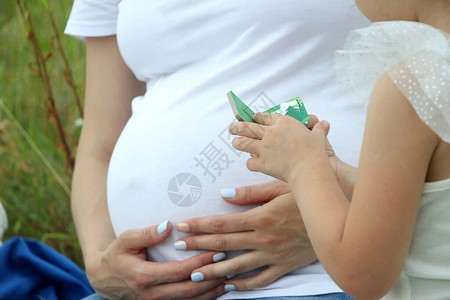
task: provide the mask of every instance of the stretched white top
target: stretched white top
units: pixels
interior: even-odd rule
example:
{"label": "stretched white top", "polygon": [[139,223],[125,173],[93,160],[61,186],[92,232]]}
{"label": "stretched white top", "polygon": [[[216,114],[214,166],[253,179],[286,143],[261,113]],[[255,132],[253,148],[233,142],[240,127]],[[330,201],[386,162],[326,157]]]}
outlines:
{"label": "stretched white top", "polygon": [[[227,128],[234,118],[225,94],[231,89],[258,112],[297,96],[302,98],[308,111],[330,121],[333,126],[330,139],[340,157],[356,166],[361,145],[365,114],[362,106],[346,100],[338,90],[333,67],[333,52],[341,46],[350,30],[367,25],[368,21],[360,14],[352,0],[333,1],[323,0],[263,0],[243,2],[239,0],[218,1],[144,0],[76,0],[65,33],[81,37],[116,34],[122,56],[137,78],[147,83],[147,93],[132,102],[133,113],[117,143],[110,163],[107,186],[107,195],[111,219],[116,235],[128,229],[154,225],[167,219],[175,223],[191,217],[222,214],[249,209],[226,204],[219,195],[219,189],[260,183],[271,179],[264,175],[248,171],[245,165],[248,155],[233,150]],[[276,282],[256,291],[227,293],[226,298],[241,298],[320,294],[341,291],[317,263],[288,274]],[[196,253],[175,251],[172,244],[184,234],[174,231],[165,243],[148,249],[151,259],[156,261],[181,260]]]}

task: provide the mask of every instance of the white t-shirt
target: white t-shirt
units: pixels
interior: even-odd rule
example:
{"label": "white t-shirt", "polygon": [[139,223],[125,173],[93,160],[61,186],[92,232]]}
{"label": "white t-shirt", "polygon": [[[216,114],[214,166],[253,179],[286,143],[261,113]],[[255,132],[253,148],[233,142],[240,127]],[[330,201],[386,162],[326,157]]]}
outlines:
{"label": "white t-shirt", "polygon": [[[233,150],[227,128],[234,118],[226,96],[227,91],[232,90],[256,111],[262,111],[285,100],[298,96],[303,98],[307,111],[331,122],[330,139],[338,155],[344,160],[356,165],[361,144],[365,113],[363,107],[345,99],[339,91],[335,79],[333,64],[334,51],[341,47],[349,31],[369,24],[351,0],[330,1],[316,0],[201,1],[91,0],[76,0],[65,33],[79,37],[112,35],[116,33],[121,55],[138,79],[147,83],[147,93],[133,100],[131,117],[118,140],[111,159],[108,176],[107,195],[112,224],[117,235],[130,228],[140,228],[156,224],[167,219],[175,224],[191,217],[223,214],[248,209],[227,204],[219,195],[219,189],[260,183],[271,179],[264,175],[248,171],[245,165],[248,155]],[[340,291],[319,264],[316,263],[291,273],[266,287],[253,291],[229,292],[224,298],[244,298],[322,294]],[[184,234],[174,231],[166,242],[147,250],[153,261],[181,260],[196,253],[175,251],[172,244]]]}

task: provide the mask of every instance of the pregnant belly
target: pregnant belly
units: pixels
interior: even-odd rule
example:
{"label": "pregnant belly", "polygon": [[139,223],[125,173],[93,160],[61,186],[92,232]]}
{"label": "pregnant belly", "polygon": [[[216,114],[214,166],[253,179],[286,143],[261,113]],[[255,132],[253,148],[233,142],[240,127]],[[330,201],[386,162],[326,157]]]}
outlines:
{"label": "pregnant belly", "polygon": [[[248,158],[247,154],[237,152],[230,147],[230,139],[226,130],[227,126],[230,122],[229,113],[221,120],[205,118],[193,120],[190,116],[171,118],[170,115],[146,117],[142,114],[136,114],[130,119],[119,139],[114,150],[109,167],[107,186],[107,194],[110,216],[116,235],[120,235],[125,230],[155,225],[165,220],[170,220],[174,225],[189,218],[230,213],[245,210],[249,208],[230,205],[221,198],[219,193],[219,189],[255,184],[270,180],[266,175],[249,172],[244,165]],[[196,254],[195,252],[182,252],[174,250],[173,243],[185,234],[174,231],[164,243],[147,250],[152,261],[162,261],[181,260]],[[166,120],[178,120],[169,122]]]}

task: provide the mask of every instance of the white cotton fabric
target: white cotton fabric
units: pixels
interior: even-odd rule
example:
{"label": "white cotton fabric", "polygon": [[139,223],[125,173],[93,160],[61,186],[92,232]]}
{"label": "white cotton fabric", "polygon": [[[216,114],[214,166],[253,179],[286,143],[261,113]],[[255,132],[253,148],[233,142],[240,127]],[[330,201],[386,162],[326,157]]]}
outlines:
{"label": "white cotton fabric", "polygon": [[6,231],[8,227],[8,220],[6,212],[1,202],[0,203],[0,245],[2,244],[2,240],[3,236]]}
{"label": "white cotton fabric", "polygon": [[450,235],[450,178],[441,181],[425,183],[409,252],[405,262],[404,269],[400,278],[394,288],[383,300],[423,300],[450,299],[450,243],[449,239]]}
{"label": "white cotton fabric", "polygon": [[382,74],[387,72],[396,85],[412,105],[420,118],[445,142],[450,143],[450,35],[431,26],[422,23],[403,21],[373,23],[370,27],[353,31],[349,34],[344,49],[336,52],[335,66],[338,79],[345,92],[361,102],[367,103],[374,86]]}
{"label": "white cotton fabric", "polygon": [[66,33],[72,33],[72,35],[83,39],[86,37],[97,37],[115,35],[117,30],[118,5],[121,0],[92,0],[82,1],[76,0],[73,5],[72,12],[66,28]]}
{"label": "white cotton fabric", "polygon": [[[191,217],[214,215],[243,211],[249,208],[230,205],[221,199],[219,190],[264,182],[272,179],[265,175],[248,171],[245,165],[248,155],[233,150],[227,128],[234,118],[226,96],[230,89],[258,112],[297,96],[301,97],[308,111],[330,121],[332,128],[329,138],[339,156],[353,165],[357,165],[366,113],[361,105],[347,101],[338,89],[333,67],[333,52],[342,45],[349,31],[370,24],[351,0],[330,1],[326,0],[260,0],[196,1],[169,0],[159,1],[137,0],[91,0],[76,0],[66,29],[66,33],[79,37],[117,34],[119,49],[125,61],[137,78],[147,83],[147,92],[132,101],[132,114],[115,147],[108,171],[107,194],[109,210],[113,227],[117,235],[128,229],[147,227],[169,219],[174,224]],[[321,294],[341,291],[320,265],[316,263],[285,275],[276,282],[258,290],[229,292],[223,297],[228,299]],[[148,249],[150,259],[156,261],[182,260],[197,253],[174,250],[173,243],[185,235],[174,230],[164,243]],[[230,257],[237,253],[226,253]]]}

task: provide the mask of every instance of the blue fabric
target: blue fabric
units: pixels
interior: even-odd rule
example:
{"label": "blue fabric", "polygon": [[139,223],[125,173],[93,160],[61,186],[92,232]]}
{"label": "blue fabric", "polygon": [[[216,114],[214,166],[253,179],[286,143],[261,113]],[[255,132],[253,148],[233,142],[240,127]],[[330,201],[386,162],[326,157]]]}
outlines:
{"label": "blue fabric", "polygon": [[76,264],[53,249],[40,242],[28,239],[17,237],[10,239],[0,247],[0,299],[54,300],[78,300],[87,296],[94,292],[87,279],[85,272],[80,269]]}

